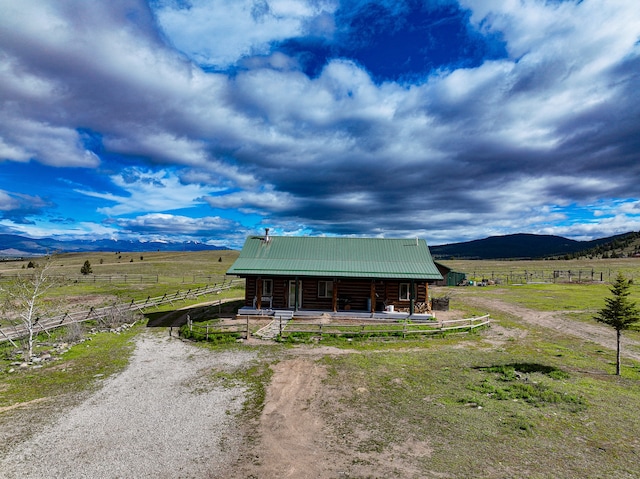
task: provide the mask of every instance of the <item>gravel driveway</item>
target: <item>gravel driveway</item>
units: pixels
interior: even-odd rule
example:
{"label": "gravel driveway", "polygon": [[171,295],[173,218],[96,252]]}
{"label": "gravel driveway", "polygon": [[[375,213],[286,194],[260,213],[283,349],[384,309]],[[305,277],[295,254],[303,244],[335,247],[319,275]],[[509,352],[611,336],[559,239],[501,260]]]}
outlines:
{"label": "gravel driveway", "polygon": [[235,460],[241,437],[233,416],[242,408],[244,389],[215,386],[203,377],[211,370],[232,371],[255,358],[251,352],[211,352],[149,330],[139,336],[129,366],[121,373],[105,380],[103,387],[81,404],[62,414],[56,423],[8,452],[0,461],[0,477],[5,478],[208,478],[215,477]]}

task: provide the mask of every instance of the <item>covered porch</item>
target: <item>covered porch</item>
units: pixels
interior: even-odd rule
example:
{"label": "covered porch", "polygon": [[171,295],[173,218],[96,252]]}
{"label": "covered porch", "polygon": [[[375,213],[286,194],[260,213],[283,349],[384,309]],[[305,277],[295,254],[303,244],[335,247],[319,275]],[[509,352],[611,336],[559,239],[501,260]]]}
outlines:
{"label": "covered porch", "polygon": [[415,313],[395,311],[379,311],[373,312],[361,310],[339,311],[313,310],[301,310],[295,311],[291,309],[258,309],[248,306],[244,306],[238,310],[237,316],[242,318],[249,317],[274,317],[272,318],[284,317],[294,319],[302,319],[325,318],[337,319],[377,320],[388,320],[397,321],[409,319],[413,321],[432,321],[436,319],[434,314],[428,313]]}

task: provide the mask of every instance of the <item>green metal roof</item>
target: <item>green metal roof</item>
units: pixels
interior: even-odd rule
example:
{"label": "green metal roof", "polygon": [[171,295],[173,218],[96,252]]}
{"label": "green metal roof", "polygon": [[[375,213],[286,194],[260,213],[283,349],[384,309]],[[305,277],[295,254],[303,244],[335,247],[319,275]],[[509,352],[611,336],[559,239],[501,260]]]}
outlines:
{"label": "green metal roof", "polygon": [[388,239],[321,237],[272,237],[267,241],[260,237],[251,237],[247,239],[239,256],[227,273],[231,275],[269,275],[376,278],[383,279],[399,279],[436,280],[443,279],[431,257],[426,241],[415,239]]}

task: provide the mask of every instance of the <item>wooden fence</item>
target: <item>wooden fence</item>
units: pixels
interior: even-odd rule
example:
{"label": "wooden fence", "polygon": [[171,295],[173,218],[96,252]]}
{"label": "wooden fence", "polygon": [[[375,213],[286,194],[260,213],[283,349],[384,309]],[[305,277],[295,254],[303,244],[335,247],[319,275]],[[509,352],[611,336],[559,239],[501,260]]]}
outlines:
{"label": "wooden fence", "polygon": [[[132,283],[145,284],[159,283],[159,274],[140,274],[134,273],[132,274],[89,274],[85,275],[81,274],[56,274],[48,275],[48,279],[54,282],[59,283],[121,283],[128,284]],[[0,274],[0,282],[9,282],[26,278],[31,278],[34,274],[27,271],[23,273]]]}
{"label": "wooden fence", "polygon": [[[91,308],[87,311],[68,312],[60,315],[44,318],[37,318],[34,323],[36,333],[44,332],[48,334],[48,331],[71,324],[93,320],[107,324],[109,319],[129,313],[169,304],[205,295],[217,293],[245,283],[238,279],[186,290],[179,290],[174,293],[166,293],[161,296],[151,297],[141,300],[133,300],[129,303],[121,303],[99,308]],[[27,335],[29,331],[21,321],[17,320],[12,326],[0,328],[0,342],[9,341],[13,343],[13,339],[18,339]]]}
{"label": "wooden fence", "polygon": [[[133,273],[127,274],[115,273],[113,274],[55,274],[47,276],[52,280],[61,283],[93,283],[138,284],[153,284],[161,282],[158,274],[147,274]],[[182,277],[172,278],[172,282],[186,284],[196,284],[200,283],[210,284],[214,282],[228,281],[224,275],[183,275]],[[0,282],[10,282],[22,278],[30,278],[34,274],[27,271],[22,273],[0,274]]]}
{"label": "wooden fence", "polygon": [[355,337],[379,337],[392,336],[405,338],[409,336],[442,334],[454,332],[467,332],[490,324],[490,314],[482,316],[463,319],[415,323],[409,321],[377,323],[372,324],[362,323],[358,324],[340,323],[304,323],[291,321],[280,327],[280,338],[285,339],[297,335],[317,335],[321,341],[323,335]]}
{"label": "wooden fence", "polygon": [[[232,324],[198,324],[189,319],[187,320],[186,329],[188,332],[186,336],[193,339],[209,341],[211,338],[220,336],[233,335],[243,337],[244,339],[248,339],[250,333],[249,322],[249,318],[247,317],[246,321],[238,321]],[[169,334],[172,335],[172,327]]]}

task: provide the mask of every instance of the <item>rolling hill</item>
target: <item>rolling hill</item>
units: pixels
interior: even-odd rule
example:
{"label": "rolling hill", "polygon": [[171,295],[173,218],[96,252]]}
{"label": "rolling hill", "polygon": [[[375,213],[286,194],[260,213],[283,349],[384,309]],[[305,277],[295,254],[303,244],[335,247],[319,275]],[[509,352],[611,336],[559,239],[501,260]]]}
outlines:
{"label": "rolling hill", "polygon": [[530,259],[556,257],[596,256],[601,257],[609,254],[615,254],[616,249],[622,252],[625,247],[640,243],[640,233],[631,232],[619,235],[588,241],[578,241],[551,235],[516,234],[501,236],[494,236],[483,239],[466,242],[441,245],[430,246],[430,251],[435,259]]}

